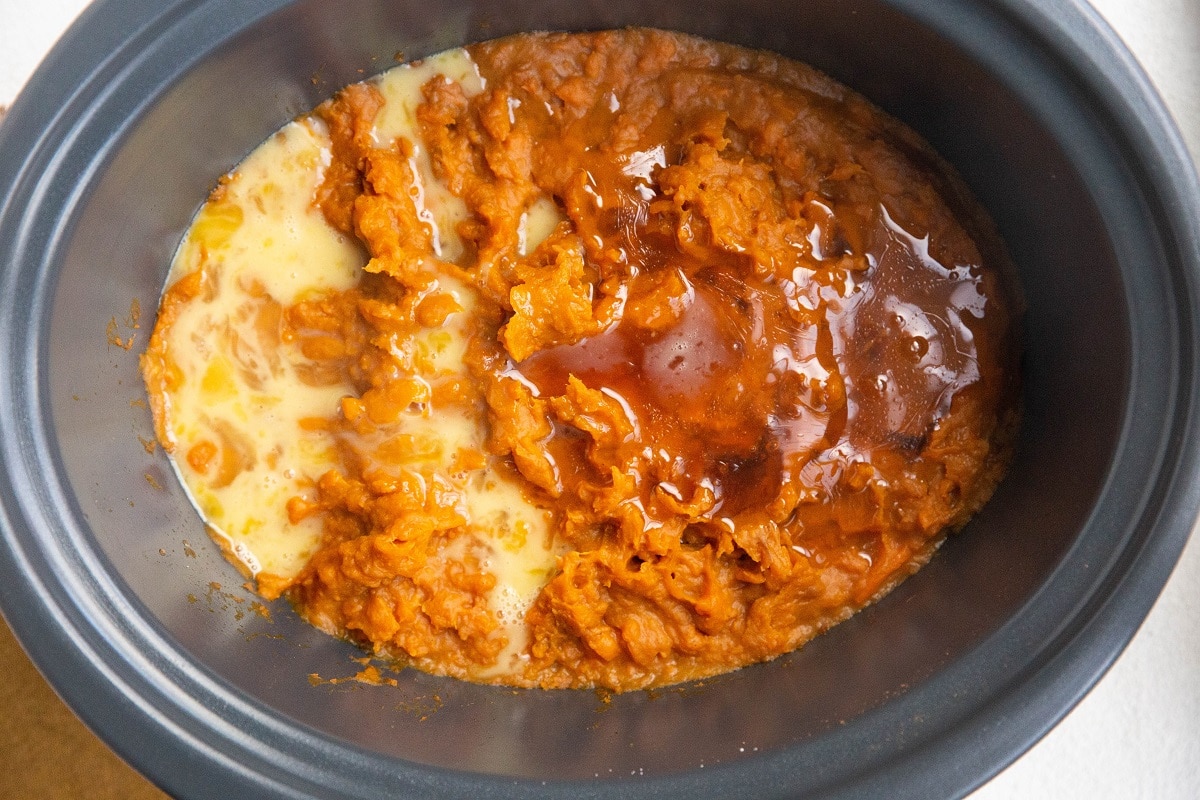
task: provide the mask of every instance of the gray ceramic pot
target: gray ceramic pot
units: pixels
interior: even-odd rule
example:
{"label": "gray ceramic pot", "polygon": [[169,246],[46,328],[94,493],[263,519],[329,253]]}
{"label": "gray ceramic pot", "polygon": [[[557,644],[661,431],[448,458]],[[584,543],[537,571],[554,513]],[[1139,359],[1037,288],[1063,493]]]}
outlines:
{"label": "gray ceramic pot", "polygon": [[[1142,72],[1082,0],[621,0],[558,2],[190,0],[100,0],[75,25],[33,79],[0,130],[0,490],[3,518],[0,606],[25,647],[66,701],[127,760],[180,797],[740,797],[934,798],[960,796],[1007,764],[1054,724],[1103,672],[1143,619],[1182,547],[1197,510],[1197,185],[1182,145]],[[396,687],[310,685],[309,676],[353,675],[355,650],[309,629],[281,604],[267,618],[243,611],[252,599],[209,541],[160,452],[147,453],[139,439],[152,436],[136,365],[173,248],[215,179],[276,128],[349,81],[389,66],[397,50],[411,57],[520,30],[658,25],[779,51],[820,66],[917,128],[955,165],[997,220],[1019,266],[1028,301],[1025,337],[1025,421],[1016,462],[993,502],[922,571],[885,600],[792,656],[685,689],[617,696],[608,705],[591,692],[512,692],[403,672]],[[135,326],[129,308],[136,297],[145,313]],[[133,338],[130,352],[108,340]]]}

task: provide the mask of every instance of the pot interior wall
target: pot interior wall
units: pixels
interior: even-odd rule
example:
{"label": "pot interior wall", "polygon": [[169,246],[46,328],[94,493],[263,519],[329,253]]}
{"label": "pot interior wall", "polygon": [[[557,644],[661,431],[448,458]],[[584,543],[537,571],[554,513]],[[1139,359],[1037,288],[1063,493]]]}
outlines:
{"label": "pot interior wall", "polygon": [[[47,382],[62,464],[94,538],[146,614],[214,675],[266,706],[321,733],[375,752],[425,764],[531,778],[670,772],[737,760],[811,738],[878,710],[1001,631],[1005,622],[1033,597],[1071,547],[1104,483],[1125,406],[1131,346],[1121,275],[1103,223],[1065,145],[1039,112],[956,46],[889,7],[873,2],[738,3],[689,2],[457,3],[443,1],[336,4],[305,0],[263,19],[193,62],[178,56],[176,78],[129,118],[111,124],[118,133],[99,173],[85,177],[53,303]],[[397,687],[310,683],[310,675],[343,679],[357,672],[357,650],[308,629],[280,602],[265,617],[250,610],[254,597],[209,541],[161,451],[146,452],[152,432],[137,365],[173,248],[216,179],[283,122],[315,105],[340,85],[387,67],[397,50],[410,57],[519,30],[601,28],[631,24],[666,27],[779,51],[823,68],[917,128],[956,166],[992,213],[1011,249],[1028,302],[1024,364],[1025,417],[1017,462],[992,503],[924,570],[877,605],[791,656],[692,687],[619,696],[609,703],[589,692],[511,692],[402,672]],[[128,352],[105,340],[110,323],[135,346]],[[135,329],[129,308],[135,299],[144,311]]]}

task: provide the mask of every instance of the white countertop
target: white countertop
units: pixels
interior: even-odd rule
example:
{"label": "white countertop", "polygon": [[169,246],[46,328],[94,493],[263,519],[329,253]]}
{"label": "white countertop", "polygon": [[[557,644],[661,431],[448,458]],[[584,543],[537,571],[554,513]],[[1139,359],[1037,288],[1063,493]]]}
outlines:
{"label": "white countertop", "polygon": [[[1128,649],[1098,685],[1049,735],[998,777],[970,796],[970,800],[1130,800],[1137,797],[1158,800],[1194,800],[1200,796],[1200,544],[1194,536],[1156,605]],[[1200,159],[1200,0],[1091,0],[1139,58],[1179,122],[1192,151]],[[0,106],[9,104],[49,47],[87,2],[83,0],[0,0]]]}

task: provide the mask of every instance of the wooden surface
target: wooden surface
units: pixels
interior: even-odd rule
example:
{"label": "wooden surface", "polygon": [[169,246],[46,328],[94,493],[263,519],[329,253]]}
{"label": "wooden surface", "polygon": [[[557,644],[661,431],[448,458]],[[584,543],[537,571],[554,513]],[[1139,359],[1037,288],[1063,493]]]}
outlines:
{"label": "wooden surface", "polygon": [[[6,676],[0,687],[0,800],[160,800],[167,797],[104,745],[60,700],[30,661],[5,622],[0,616],[0,675]],[[0,122],[7,109],[0,104]]]}
{"label": "wooden surface", "polygon": [[4,622],[0,619],[0,673],[6,677],[0,686],[0,783],[0,799],[9,800],[160,800],[166,796],[120,759],[87,729],[59,699],[29,660]]}

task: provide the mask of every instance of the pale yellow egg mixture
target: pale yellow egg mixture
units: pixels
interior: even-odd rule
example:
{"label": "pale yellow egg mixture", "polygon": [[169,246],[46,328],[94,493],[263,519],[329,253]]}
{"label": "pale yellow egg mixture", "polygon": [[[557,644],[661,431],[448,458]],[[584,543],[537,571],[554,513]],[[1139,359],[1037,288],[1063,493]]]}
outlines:
{"label": "pale yellow egg mixture", "polygon": [[[314,422],[337,414],[342,398],[355,394],[348,384],[318,385],[304,379],[307,360],[295,343],[280,339],[282,309],[326,292],[353,288],[367,259],[360,244],[331,227],[313,200],[330,160],[330,139],[319,119],[309,116],[285,126],[244,160],[200,211],[174,259],[168,286],[203,269],[205,287],[200,297],[180,306],[165,343],[177,367],[177,382],[167,394],[166,437],[176,469],[217,542],[245,573],[291,579],[302,569],[320,543],[323,525],[318,515],[289,520],[288,501],[310,494],[317,478],[337,465],[336,445],[326,427]],[[478,420],[448,409],[424,410],[408,415],[403,430],[423,444],[412,450],[433,456],[411,466],[426,474],[435,473],[457,487],[465,497],[472,537],[460,540],[448,555],[473,543],[491,554],[484,564],[497,580],[488,600],[505,625],[509,646],[495,669],[505,671],[525,646],[523,615],[556,564],[547,513],[529,503],[516,484],[485,469],[455,472],[452,457],[463,449],[480,451],[485,435]],[[403,136],[415,144],[411,164],[418,181],[413,188],[439,257],[453,262],[464,247],[454,228],[468,211],[434,176],[415,124],[421,85],[441,73],[472,91],[479,91],[480,79],[466,51],[455,49],[414,66],[399,66],[374,81],[386,101],[372,134],[382,144]],[[438,280],[462,307],[440,329],[424,331],[418,344],[431,371],[422,378],[466,373],[461,359],[466,342],[463,322],[471,314],[474,292],[446,274]],[[548,234],[559,219],[552,203],[532,207],[523,235],[530,249]]]}

